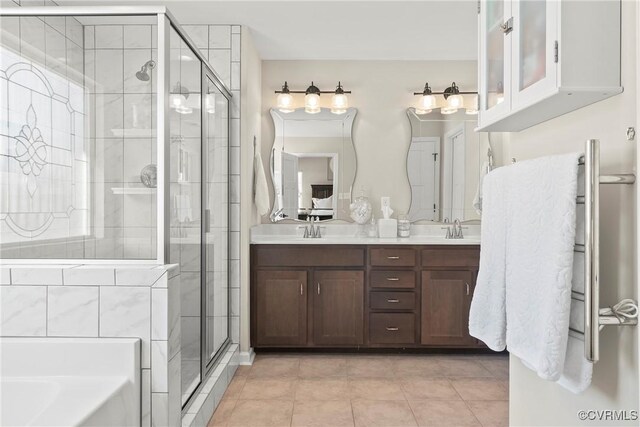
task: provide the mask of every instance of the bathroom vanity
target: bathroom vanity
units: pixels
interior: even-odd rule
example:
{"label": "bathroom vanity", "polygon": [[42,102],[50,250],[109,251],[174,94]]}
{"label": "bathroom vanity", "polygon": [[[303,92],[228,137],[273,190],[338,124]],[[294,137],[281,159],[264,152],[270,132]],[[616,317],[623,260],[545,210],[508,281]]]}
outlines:
{"label": "bathroom vanity", "polygon": [[371,348],[483,348],[483,344],[468,334],[468,314],[477,274],[480,250],[478,239],[447,240],[440,237],[414,237],[407,239],[378,239],[335,237],[316,239],[289,238],[278,236],[270,239],[256,238],[251,247],[251,343],[254,348],[312,348],[316,347]]}

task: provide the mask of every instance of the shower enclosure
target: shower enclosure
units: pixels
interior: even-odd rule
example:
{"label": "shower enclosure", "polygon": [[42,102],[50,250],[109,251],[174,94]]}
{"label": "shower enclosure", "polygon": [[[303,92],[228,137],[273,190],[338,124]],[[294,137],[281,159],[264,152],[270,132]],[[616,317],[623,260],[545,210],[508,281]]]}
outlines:
{"label": "shower enclosure", "polygon": [[182,394],[185,405],[229,342],[228,216],[229,100],[232,95],[165,7],[25,7],[3,9],[0,18],[0,257],[3,263],[91,263],[180,264],[181,284]]}

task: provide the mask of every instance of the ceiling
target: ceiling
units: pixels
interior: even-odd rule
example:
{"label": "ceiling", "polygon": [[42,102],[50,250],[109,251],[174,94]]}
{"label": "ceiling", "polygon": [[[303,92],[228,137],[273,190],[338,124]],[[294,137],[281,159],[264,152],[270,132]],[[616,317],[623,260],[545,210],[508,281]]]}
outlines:
{"label": "ceiling", "polygon": [[[248,26],[251,30],[256,47],[262,59],[267,60],[472,60],[477,58],[477,4],[476,0],[420,1],[381,1],[369,0],[349,1],[327,0],[252,1],[186,0],[152,1],[110,0],[107,4],[166,4],[181,24],[202,24],[206,23],[237,24]],[[106,3],[106,0],[61,0],[60,5],[72,5]]]}

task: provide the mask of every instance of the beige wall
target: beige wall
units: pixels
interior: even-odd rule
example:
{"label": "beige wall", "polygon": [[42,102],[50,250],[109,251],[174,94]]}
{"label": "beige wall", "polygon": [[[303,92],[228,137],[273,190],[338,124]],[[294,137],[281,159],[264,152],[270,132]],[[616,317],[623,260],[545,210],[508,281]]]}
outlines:
{"label": "beige wall", "polygon": [[243,27],[241,41],[241,121],[240,136],[241,175],[240,190],[241,207],[240,214],[241,220],[240,245],[240,352],[246,352],[250,349],[249,326],[249,314],[250,310],[249,297],[249,257],[250,227],[260,222],[253,199],[253,137],[256,136],[259,148],[261,143],[261,110],[261,61],[252,39],[251,32],[248,27]]}
{"label": "beige wall", "polygon": [[[592,386],[582,395],[575,395],[554,384],[540,379],[513,357],[511,361],[510,396],[510,425],[546,425],[550,426],[603,425],[607,423],[590,421],[580,422],[576,416],[578,410],[601,409],[638,410],[639,393],[638,388],[638,328],[626,328],[609,326],[601,332],[601,359],[595,366]],[[583,151],[585,139],[594,138],[601,140],[602,173],[628,173],[635,170],[636,142],[626,142],[625,133],[627,127],[636,125],[636,55],[635,6],[633,2],[623,2],[622,76],[624,89],[622,94],[518,133],[509,134],[503,161],[512,157],[521,160],[550,154]],[[601,306],[608,306],[624,298],[638,299],[638,291],[635,279],[634,212],[635,200],[635,186],[601,186],[601,216],[600,220],[601,240]],[[610,425],[638,425],[638,421],[626,423],[618,422]]]}
{"label": "beige wall", "polygon": [[[333,90],[339,79],[345,88],[354,92],[349,96],[350,106],[358,109],[353,131],[358,168],[354,188],[354,196],[359,195],[363,186],[373,204],[375,216],[380,216],[380,196],[392,196],[392,206],[396,213],[407,213],[410,203],[410,188],[406,172],[406,158],[411,136],[411,129],[406,113],[406,108],[414,105],[417,99],[411,94],[422,89],[427,80],[434,90],[442,90],[455,81],[462,90],[476,89],[476,61],[262,61],[262,154],[266,170],[269,152],[274,136],[274,126],[268,110],[276,105],[276,91],[287,80],[292,90],[304,90],[313,81],[321,90]],[[330,107],[330,95],[321,95],[322,107]],[[298,106],[303,106],[303,95],[298,95],[294,98]],[[263,222],[268,222],[268,218],[263,218]]]}

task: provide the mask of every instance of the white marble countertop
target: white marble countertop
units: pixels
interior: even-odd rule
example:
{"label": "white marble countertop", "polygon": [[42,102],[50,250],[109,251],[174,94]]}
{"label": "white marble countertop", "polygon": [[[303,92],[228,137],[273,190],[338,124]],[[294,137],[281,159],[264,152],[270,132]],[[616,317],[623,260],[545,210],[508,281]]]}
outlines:
{"label": "white marble countertop", "polygon": [[348,224],[321,224],[322,238],[302,238],[303,224],[262,224],[251,228],[251,244],[293,244],[310,245],[333,244],[358,245],[480,245],[480,226],[463,224],[464,239],[446,239],[442,224],[430,225],[412,225],[411,236],[407,238],[376,238],[356,236],[358,229],[358,225]]}

